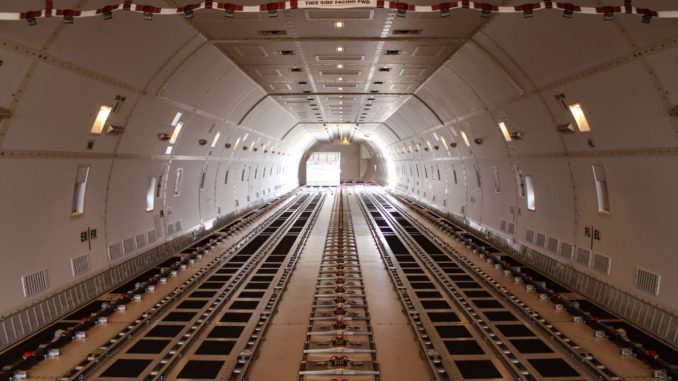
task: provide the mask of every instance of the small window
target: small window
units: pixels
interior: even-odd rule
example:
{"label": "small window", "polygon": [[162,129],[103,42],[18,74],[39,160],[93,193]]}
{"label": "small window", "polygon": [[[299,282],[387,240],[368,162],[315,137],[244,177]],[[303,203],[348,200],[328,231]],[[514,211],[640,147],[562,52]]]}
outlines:
{"label": "small window", "polygon": [[526,190],[527,206],[528,210],[534,211],[536,210],[535,197],[535,191],[532,176],[524,176],[525,190]]}
{"label": "small window", "polygon": [[178,168],[176,173],[176,177],[174,187],[174,196],[179,196],[180,194],[182,182],[183,174],[183,168]]}
{"label": "small window", "polygon": [[598,212],[601,213],[610,213],[610,208],[608,194],[608,190],[605,172],[602,165],[594,165],[592,166],[595,183],[596,194],[597,198]]}
{"label": "small window", "polygon": [[500,185],[499,175],[497,167],[493,167],[494,183],[495,191],[496,193],[500,193],[501,190]]}
{"label": "small window", "polygon": [[150,177],[146,197],[146,212],[150,212],[154,210],[155,202],[155,193],[158,181],[157,177]]}
{"label": "small window", "polygon": [[82,215],[84,212],[84,208],[85,198],[87,183],[90,167],[88,166],[82,166],[77,169],[72,204],[72,215]]}

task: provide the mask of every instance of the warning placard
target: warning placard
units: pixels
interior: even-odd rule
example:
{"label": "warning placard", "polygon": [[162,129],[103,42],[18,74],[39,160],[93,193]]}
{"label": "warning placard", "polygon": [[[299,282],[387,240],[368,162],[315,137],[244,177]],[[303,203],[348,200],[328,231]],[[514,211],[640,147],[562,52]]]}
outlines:
{"label": "warning placard", "polygon": [[361,7],[376,7],[376,0],[308,0],[299,0],[298,3],[298,8],[309,8],[332,9],[352,8]]}

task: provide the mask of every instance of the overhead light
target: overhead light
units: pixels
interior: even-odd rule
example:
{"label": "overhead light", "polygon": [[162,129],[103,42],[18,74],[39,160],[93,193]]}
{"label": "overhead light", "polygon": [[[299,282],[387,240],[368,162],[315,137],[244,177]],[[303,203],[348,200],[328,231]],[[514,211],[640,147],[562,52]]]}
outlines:
{"label": "overhead light", "polygon": [[220,137],[220,132],[217,132],[217,133],[214,138],[212,142],[211,146],[213,149],[216,145]]}
{"label": "overhead light", "polygon": [[144,11],[143,14],[143,19],[149,21],[151,21],[153,18],[153,13],[149,11]]}
{"label": "overhead light", "polygon": [[224,12],[224,17],[229,18],[233,18],[234,16],[234,10],[232,9],[225,9]]}
{"label": "overhead light", "polygon": [[343,87],[339,87],[338,90],[341,91],[343,90]]}
{"label": "overhead light", "polygon": [[185,7],[184,10],[184,15],[185,19],[190,19],[194,17],[194,12],[193,8],[189,7]]}
{"label": "overhead light", "polygon": [[572,18],[574,14],[574,7],[570,6],[568,6],[564,9],[563,13],[563,17],[568,18]]}
{"label": "overhead light", "polygon": [[448,145],[444,137],[442,135],[440,138],[442,142],[442,143],[446,150],[449,150]]}
{"label": "overhead light", "polygon": [[104,105],[102,105],[93,124],[91,129],[91,133],[97,135],[101,134],[109,116],[112,110],[112,107]]}
{"label": "overhead light", "polygon": [[646,11],[642,16],[641,22],[646,24],[650,24],[653,16],[651,12],[650,11]]}
{"label": "overhead light", "polygon": [[233,146],[233,150],[237,149],[239,142],[240,144],[241,139],[242,138],[238,137],[234,145]]}
{"label": "overhead light", "polygon": [[571,113],[578,128],[580,132],[590,132],[590,127],[587,120],[582,108],[580,104],[576,103],[568,106]]}
{"label": "overhead light", "polygon": [[337,21],[334,23],[334,27],[338,29],[344,28],[345,24],[343,21]]}
{"label": "overhead light", "polygon": [[481,13],[481,17],[486,18],[492,17],[491,16],[492,11],[490,7],[486,7],[482,9]]}
{"label": "overhead light", "polygon": [[175,126],[169,142],[171,145],[175,144],[177,140],[182,128],[183,128],[183,122],[179,122]]}
{"label": "overhead light", "polygon": [[398,8],[396,14],[397,16],[402,18],[406,17],[407,10],[404,8]]}
{"label": "overhead light", "polygon": [[498,124],[505,141],[509,142],[512,140],[511,135],[505,123],[506,122],[499,122],[499,124]]}
{"label": "overhead light", "polygon": [[111,20],[113,17],[112,9],[109,7],[105,7],[102,12],[103,19],[106,20]]}
{"label": "overhead light", "polygon": [[442,17],[446,17],[451,15],[451,11],[449,7],[443,7],[445,8],[441,8],[440,12],[441,16]]}
{"label": "overhead light", "polygon": [[343,81],[343,78],[342,77],[338,77],[337,80],[338,81]]}
{"label": "overhead light", "polygon": [[27,22],[29,26],[36,26],[37,24],[37,20],[34,16],[30,16],[26,18]]}
{"label": "overhead light", "polygon": [[167,147],[165,153],[166,155],[170,155],[171,154],[173,150],[173,145],[172,147],[171,145]]}
{"label": "overhead light", "polygon": [[268,12],[268,16],[269,18],[273,18],[278,17],[278,10],[276,9],[269,9]]}
{"label": "overhead light", "polygon": [[343,69],[343,65],[342,64],[338,64],[337,67],[339,69]]}
{"label": "overhead light", "polygon": [[182,116],[182,114],[181,112],[177,112],[172,122],[171,121],[171,126],[173,127],[177,125],[180,120]]}
{"label": "overhead light", "polygon": [[74,22],[74,18],[72,13],[70,12],[64,12],[63,19],[64,24],[73,24]]}
{"label": "overhead light", "polygon": [[344,47],[342,46],[337,46],[336,49],[337,52],[342,52],[344,51]]}
{"label": "overhead light", "polygon": [[464,141],[467,147],[470,147],[470,142],[465,132],[463,131],[462,130],[461,134]]}
{"label": "overhead light", "polygon": [[523,14],[524,18],[530,18],[534,16],[534,11],[532,7],[531,6],[529,7],[525,7],[523,10]]}

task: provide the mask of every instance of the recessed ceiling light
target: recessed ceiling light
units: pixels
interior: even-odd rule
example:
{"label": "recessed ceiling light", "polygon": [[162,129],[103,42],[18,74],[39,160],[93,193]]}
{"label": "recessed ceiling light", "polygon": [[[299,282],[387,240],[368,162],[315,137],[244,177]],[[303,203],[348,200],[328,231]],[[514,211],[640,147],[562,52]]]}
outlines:
{"label": "recessed ceiling light", "polygon": [[343,81],[343,78],[342,77],[338,77],[337,80],[338,81]]}
{"label": "recessed ceiling light", "polygon": [[339,87],[338,90],[341,91],[343,90],[343,87]]}
{"label": "recessed ceiling light", "polygon": [[334,27],[340,29],[340,28],[344,28],[345,24],[343,21],[337,21],[334,23]]}
{"label": "recessed ceiling light", "polygon": [[343,69],[343,65],[342,64],[338,64],[337,67],[339,69]]}
{"label": "recessed ceiling light", "polygon": [[344,47],[342,46],[337,46],[336,49],[337,52],[342,52],[344,51]]}

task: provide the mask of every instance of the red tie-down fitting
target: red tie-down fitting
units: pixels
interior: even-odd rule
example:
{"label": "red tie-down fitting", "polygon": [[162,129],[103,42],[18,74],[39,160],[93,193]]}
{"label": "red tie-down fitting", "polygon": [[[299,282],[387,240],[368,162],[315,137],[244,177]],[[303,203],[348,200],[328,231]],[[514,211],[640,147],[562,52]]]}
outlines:
{"label": "red tie-down fitting", "polygon": [[347,328],[347,326],[343,319],[337,319],[333,324],[333,328],[337,330],[342,330]]}
{"label": "red tie-down fitting", "polygon": [[28,359],[32,357],[36,356],[36,352],[34,351],[25,351],[22,356],[24,360],[25,359]]}
{"label": "red tie-down fitting", "polygon": [[344,336],[335,336],[337,337],[333,337],[332,342],[333,346],[338,347],[347,345],[348,341],[346,337]]}
{"label": "red tie-down fitting", "polygon": [[330,363],[333,367],[338,368],[346,368],[346,367],[348,363],[348,358],[345,356],[332,356],[330,359]]}

